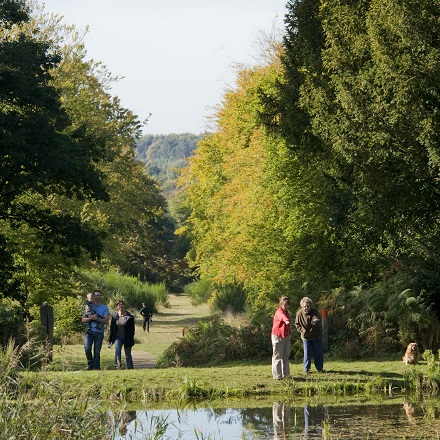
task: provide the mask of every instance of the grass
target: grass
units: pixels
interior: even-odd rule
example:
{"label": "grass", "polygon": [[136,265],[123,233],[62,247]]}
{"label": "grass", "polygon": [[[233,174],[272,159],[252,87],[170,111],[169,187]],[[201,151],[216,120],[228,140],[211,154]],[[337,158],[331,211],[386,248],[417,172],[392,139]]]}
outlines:
{"label": "grass", "polygon": [[61,383],[66,390],[71,389],[74,396],[79,388],[97,398],[124,403],[137,402],[152,403],[176,401],[180,400],[230,398],[251,396],[257,398],[272,396],[308,397],[318,395],[342,396],[352,394],[361,394],[365,395],[399,393],[405,389],[405,372],[397,360],[387,360],[349,363],[336,360],[327,360],[325,373],[302,373],[302,366],[299,362],[291,363],[291,377],[281,381],[274,381],[271,376],[270,359],[265,362],[233,362],[215,367],[195,368],[140,369],[121,371],[112,370],[96,371],[50,371],[38,373],[24,373],[22,377],[28,389],[37,378],[58,387]]}
{"label": "grass", "polygon": [[[141,319],[137,318],[135,357],[142,358],[148,368],[136,368],[132,370],[113,370],[113,349],[102,348],[102,371],[87,371],[83,344],[54,347],[53,362],[40,372],[23,372],[16,374],[13,361],[14,355],[12,347],[4,354],[2,368],[0,402],[0,437],[5,438],[70,438],[84,438],[84,431],[92,439],[100,439],[106,431],[106,439],[111,437],[127,409],[186,408],[192,405],[207,404],[212,407],[271,406],[275,400],[295,402],[301,406],[304,402],[344,406],[351,403],[366,402],[383,403],[390,394],[402,404],[405,398],[403,393],[408,386],[415,383],[417,378],[438,372],[438,365],[429,356],[416,367],[402,365],[401,355],[354,361],[347,361],[325,357],[325,373],[303,373],[301,359],[291,359],[291,377],[280,381],[272,380],[270,357],[262,361],[230,362],[217,366],[193,368],[153,368],[155,361],[172,342],[179,339],[183,330],[210,316],[207,306],[192,307],[187,296],[170,296],[170,307],[160,309],[155,316],[149,333],[142,332]],[[164,427],[159,424],[151,430],[160,436]],[[339,438],[336,433],[328,432],[325,438]],[[116,419],[109,422],[108,413]]]}
{"label": "grass", "polygon": [[43,372],[25,372],[22,377],[24,386],[28,389],[33,389],[35,383],[42,380],[54,386],[62,386],[69,395],[69,388],[74,396],[78,389],[83,389],[93,397],[117,403],[143,402],[147,405],[185,400],[221,399],[248,396],[259,398],[274,396],[308,397],[318,395],[342,396],[352,394],[378,394],[404,391],[425,368],[423,363],[418,367],[404,366],[400,356],[354,361],[348,361],[326,358],[325,363],[325,373],[314,372],[304,375],[301,359],[292,359],[291,364],[291,377],[281,381],[273,381],[271,374],[271,358],[261,361],[232,362],[218,366],[194,368],[172,368],[160,369],[154,368],[155,360],[173,342],[180,338],[184,329],[209,316],[209,310],[206,305],[192,306],[187,295],[171,295],[168,308],[162,307],[153,318],[149,333],[142,330],[142,321],[138,315],[136,327],[136,343],[133,349],[133,357],[144,362],[145,367],[132,370],[116,371],[113,366],[114,350],[103,346],[101,358],[102,371],[85,371],[86,361],[82,344],[54,347],[53,363]]}

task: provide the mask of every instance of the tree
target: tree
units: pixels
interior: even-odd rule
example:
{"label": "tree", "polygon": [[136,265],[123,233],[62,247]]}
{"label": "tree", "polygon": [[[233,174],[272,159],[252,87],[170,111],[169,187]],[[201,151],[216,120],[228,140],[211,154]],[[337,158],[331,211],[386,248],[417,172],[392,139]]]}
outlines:
{"label": "tree", "polygon": [[328,224],[337,264],[330,266],[325,276],[347,286],[362,282],[370,285],[400,270],[406,271],[419,280],[417,290],[431,302],[436,300],[438,281],[439,242],[438,213],[439,209],[438,112],[438,85],[435,79],[439,72],[439,2],[419,3],[409,0],[401,2],[368,0],[327,2],[323,3],[316,0],[296,0],[288,4],[283,62],[284,76],[278,84],[278,93],[264,96],[265,109],[262,113],[266,125],[284,138],[295,157],[304,165],[320,171]]}
{"label": "tree", "polygon": [[[85,249],[95,256],[102,250],[97,234],[83,223],[80,218],[69,213],[52,210],[49,205],[39,203],[50,195],[55,194],[69,198],[90,199],[107,199],[108,195],[102,180],[102,175],[97,166],[98,161],[111,159],[102,142],[85,132],[83,125],[72,127],[70,118],[62,104],[60,93],[51,83],[51,71],[60,63],[60,57],[47,41],[25,32],[22,27],[29,19],[29,13],[21,1],[2,2],[0,21],[0,152],[0,222],[7,227],[17,227],[22,224],[28,224],[43,240],[47,252],[55,248],[69,256],[77,256]],[[6,235],[2,235],[3,252],[8,260],[13,251]],[[0,289],[3,295],[18,295],[18,291],[12,292],[4,282]],[[0,226],[1,233],[6,229]]]}
{"label": "tree", "polygon": [[323,266],[335,264],[330,236],[331,232],[326,222],[328,211],[321,194],[325,194],[322,176],[320,172],[302,163],[281,136],[268,132],[261,121],[263,103],[278,98],[278,84],[284,80],[278,45],[273,48],[274,52],[267,65],[238,71],[236,88],[227,92],[216,118],[217,131],[203,140],[191,158],[182,183],[187,186],[190,214],[182,229],[192,238],[192,246],[188,258],[201,277],[221,285],[243,285],[247,292],[247,301],[256,309],[275,302],[282,291],[293,291],[300,296],[302,286],[316,284]]}
{"label": "tree", "polygon": [[365,272],[382,273],[398,261],[406,267],[418,267],[418,277],[422,278],[419,289],[425,289],[434,279],[438,281],[439,210],[440,206],[438,121],[439,89],[437,81],[440,66],[439,23],[440,3],[436,1],[423,4],[408,0],[400,3],[372,1],[340,2],[323,6],[320,12],[327,43],[322,55],[325,72],[324,87],[316,87],[312,80],[304,90],[303,99],[304,107],[312,117],[313,132],[331,148],[340,165],[332,171],[340,186],[350,191],[351,197],[350,208],[346,216],[344,239],[357,245],[370,260],[365,266]]}

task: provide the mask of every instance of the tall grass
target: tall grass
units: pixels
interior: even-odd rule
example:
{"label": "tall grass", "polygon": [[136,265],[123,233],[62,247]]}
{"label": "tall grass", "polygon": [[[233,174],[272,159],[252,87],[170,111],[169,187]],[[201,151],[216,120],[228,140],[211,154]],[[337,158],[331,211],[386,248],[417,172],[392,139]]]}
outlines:
{"label": "tall grass", "polygon": [[26,440],[33,439],[96,439],[111,438],[114,434],[114,428],[107,413],[103,411],[98,400],[94,399],[87,390],[87,384],[84,385],[84,389],[73,397],[70,390],[64,389],[65,385],[59,382],[50,382],[43,380],[36,376],[31,388],[19,373],[25,369],[22,360],[28,358],[28,352],[32,352],[32,341],[22,347],[16,346],[11,339],[0,353],[0,439]]}
{"label": "tall grass", "polygon": [[168,292],[164,283],[151,284],[142,282],[136,278],[131,276],[125,275],[115,271],[106,272],[90,271],[83,271],[82,276],[87,285],[90,286],[90,290],[97,288],[103,291],[106,304],[112,307],[119,298],[125,301],[127,308],[140,309],[143,303],[149,305],[153,310],[157,311],[157,305],[160,304],[168,308]]}

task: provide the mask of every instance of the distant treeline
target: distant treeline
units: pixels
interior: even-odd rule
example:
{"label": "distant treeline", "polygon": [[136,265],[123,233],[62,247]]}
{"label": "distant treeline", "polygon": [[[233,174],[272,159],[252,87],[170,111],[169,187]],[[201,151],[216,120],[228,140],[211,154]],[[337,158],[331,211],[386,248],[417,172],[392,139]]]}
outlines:
{"label": "distant treeline", "polygon": [[145,135],[137,142],[136,155],[137,159],[145,162],[147,171],[149,175],[156,178],[160,183],[162,189],[166,192],[174,190],[176,186],[176,179],[178,176],[178,171],[187,165],[186,159],[189,158],[197,147],[197,143],[207,134],[201,134],[197,135],[189,133],[173,134],[163,135]]}

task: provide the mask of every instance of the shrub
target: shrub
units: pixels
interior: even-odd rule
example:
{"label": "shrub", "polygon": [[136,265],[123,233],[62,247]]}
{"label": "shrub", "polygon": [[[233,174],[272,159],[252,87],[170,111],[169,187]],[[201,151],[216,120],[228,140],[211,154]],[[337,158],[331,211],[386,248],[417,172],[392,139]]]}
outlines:
{"label": "shrub", "polygon": [[208,279],[202,279],[197,281],[196,281],[189,284],[184,287],[184,292],[191,298],[191,302],[194,306],[202,304],[207,303],[211,296],[213,291],[213,287],[211,281]]}
{"label": "shrub", "polygon": [[85,324],[80,320],[84,311],[85,299],[79,297],[75,298],[71,297],[66,297],[54,304],[54,343],[57,344],[68,341],[77,335],[85,333]]}
{"label": "shrub", "polygon": [[438,319],[429,308],[423,302],[421,294],[417,294],[416,290],[412,285],[412,280],[400,272],[387,280],[366,289],[359,286],[349,291],[336,289],[320,299],[320,305],[329,311],[329,330],[331,350],[338,356],[345,352],[355,354],[350,347],[357,347],[357,355],[372,353],[386,353],[399,351],[411,341],[417,341],[423,349],[438,347],[440,340],[440,325]]}
{"label": "shrub", "polygon": [[25,312],[18,302],[7,299],[0,299],[0,345],[5,346],[8,342],[12,334],[15,338],[20,335],[24,335],[25,331]]}
{"label": "shrub", "polygon": [[212,307],[213,311],[219,311],[237,313],[241,313],[245,311],[246,299],[246,294],[244,289],[241,284],[229,284],[223,285],[216,284],[214,287],[210,302]]}
{"label": "shrub", "polygon": [[196,366],[234,360],[256,359],[270,356],[271,350],[270,335],[263,332],[259,326],[253,325],[237,328],[230,326],[217,317],[214,317],[207,322],[199,322],[198,326],[188,329],[184,337],[170,346],[159,359],[157,363],[158,367],[181,366]]}
{"label": "shrub", "polygon": [[104,303],[108,305],[111,310],[118,299],[123,299],[128,309],[140,309],[143,303],[148,304],[155,311],[157,311],[157,304],[162,303],[166,308],[168,305],[168,291],[163,283],[152,284],[141,282],[137,278],[130,276],[121,274],[115,271],[106,272],[90,271],[82,271],[83,282],[90,287],[89,291],[98,288],[103,291],[105,298]]}

